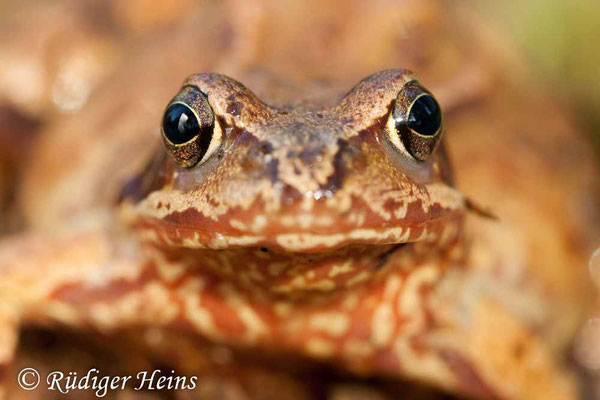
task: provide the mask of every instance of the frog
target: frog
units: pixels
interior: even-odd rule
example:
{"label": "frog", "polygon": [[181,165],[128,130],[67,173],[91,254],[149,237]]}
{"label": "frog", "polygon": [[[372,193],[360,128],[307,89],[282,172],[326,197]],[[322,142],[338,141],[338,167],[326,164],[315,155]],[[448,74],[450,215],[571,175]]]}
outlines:
{"label": "frog", "polygon": [[[428,72],[427,58],[409,42],[403,59],[429,77],[432,87],[407,70],[394,68],[351,82],[353,76],[386,63],[357,55],[347,66],[329,72],[338,80],[312,82],[306,78],[356,41],[329,42],[330,53],[306,47],[304,64],[296,62],[294,46],[252,47],[253,29],[282,23],[287,12],[267,3],[255,9],[236,4],[226,12],[194,16],[172,35],[148,45],[82,113],[58,122],[43,135],[22,192],[32,231],[4,240],[0,249],[2,277],[2,377],[14,381],[10,368],[17,347],[19,328],[30,325],[61,326],[118,337],[122,329],[163,329],[187,336],[249,354],[272,354],[284,360],[277,368],[314,361],[353,376],[425,384],[447,393],[474,398],[577,398],[577,388],[571,372],[562,359],[585,295],[576,272],[546,267],[549,263],[568,264],[563,245],[554,235],[541,241],[544,251],[534,250],[535,262],[522,256],[525,241],[501,221],[523,227],[529,202],[494,202],[493,196],[520,193],[542,200],[535,184],[523,184],[529,176],[518,163],[526,158],[559,159],[552,148],[538,138],[541,157],[520,143],[529,134],[507,129],[500,144],[490,139],[493,125],[470,131],[471,113],[461,114],[467,105],[498,118],[508,115],[498,105],[515,104],[514,88],[479,65],[442,74],[443,85]],[[534,204],[546,216],[578,198],[577,180],[565,180],[558,172],[548,175],[535,168],[536,178],[572,182],[567,202],[557,194]],[[435,1],[390,10],[427,22],[446,19]],[[193,61],[205,69],[226,72],[249,86],[219,73],[192,74],[175,95],[180,73]],[[330,31],[385,37],[385,30],[353,31],[352,15],[345,14]],[[164,56],[201,43],[206,54],[225,56],[212,64],[194,52],[184,59]],[[546,137],[574,148],[581,149],[569,131],[547,129]],[[498,222],[463,192],[493,203]],[[521,172],[508,181],[496,168],[509,160],[509,167]],[[128,93],[143,93],[137,102],[113,97],[126,86]],[[138,70],[152,63],[157,71],[151,80],[140,75]],[[554,233],[561,223],[535,215]],[[151,118],[150,128],[138,129],[129,118],[134,115],[144,124]],[[255,68],[257,59],[282,74]],[[502,99],[476,104],[490,92]],[[193,345],[183,352],[193,359],[199,350]],[[69,154],[64,163],[49,163],[57,155]],[[447,147],[461,167],[452,170]],[[391,20],[361,17],[363,21],[378,21],[379,28]],[[541,108],[552,109],[552,103],[537,97]],[[464,190],[458,190],[453,174],[462,179]],[[594,170],[585,163],[580,171]]]}
{"label": "frog", "polygon": [[[143,173],[123,188],[121,217],[138,240],[127,239],[124,232],[84,231],[66,241],[38,242],[37,246],[51,246],[56,254],[44,262],[26,257],[33,243],[13,242],[2,249],[3,367],[6,371],[16,340],[17,326],[31,318],[52,320],[109,331],[117,326],[183,326],[201,337],[234,346],[265,348],[333,362],[360,373],[399,376],[432,384],[455,393],[484,398],[569,398],[572,393],[566,378],[544,350],[543,343],[526,334],[508,312],[494,308],[494,321],[458,321],[452,314],[447,292],[466,291],[451,271],[464,268],[465,256],[459,238],[469,201],[452,186],[452,177],[441,140],[443,129],[442,111],[434,96],[406,69],[380,71],[360,82],[333,106],[278,108],[267,105],[236,80],[217,74],[192,75],[166,108],[162,126],[163,145]],[[506,330],[499,354],[510,354],[513,347],[530,349],[515,361],[508,356],[478,360],[472,356],[490,345],[492,326],[500,320]],[[46,279],[36,285],[31,276],[42,272]],[[500,379],[508,366],[512,369],[511,380]],[[86,259],[77,261],[77,252]]]}

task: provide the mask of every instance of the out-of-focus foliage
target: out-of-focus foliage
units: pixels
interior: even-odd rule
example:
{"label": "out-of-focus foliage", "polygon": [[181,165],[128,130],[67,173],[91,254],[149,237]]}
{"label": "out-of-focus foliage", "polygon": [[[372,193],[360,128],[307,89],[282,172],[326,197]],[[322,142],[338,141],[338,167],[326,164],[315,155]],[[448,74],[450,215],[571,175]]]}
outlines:
{"label": "out-of-focus foliage", "polygon": [[472,4],[477,8],[494,24],[509,35],[521,46],[535,71],[543,72],[540,77],[551,90],[567,99],[574,111],[584,122],[593,126],[594,140],[600,150],[600,0],[509,0],[503,1],[471,0]]}

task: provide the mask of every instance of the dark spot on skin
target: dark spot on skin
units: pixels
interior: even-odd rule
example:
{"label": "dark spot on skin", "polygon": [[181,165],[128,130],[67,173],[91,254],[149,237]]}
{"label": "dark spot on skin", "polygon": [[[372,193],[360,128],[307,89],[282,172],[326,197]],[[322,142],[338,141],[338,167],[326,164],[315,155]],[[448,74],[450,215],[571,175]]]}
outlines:
{"label": "dark spot on skin", "polygon": [[422,205],[423,203],[421,199],[417,199],[417,200],[409,203],[406,211],[406,215],[404,219],[408,224],[417,224],[417,221],[434,220],[438,220],[445,217],[445,210],[439,203],[435,203],[431,205],[428,212],[424,212]]}
{"label": "dark spot on skin", "polygon": [[298,121],[297,121],[290,124],[289,129],[292,132],[296,132],[299,134],[306,131],[306,124],[302,122]]}
{"label": "dark spot on skin", "polygon": [[159,210],[163,207],[163,203],[162,202],[158,202],[157,206],[157,210],[158,208]]}
{"label": "dark spot on skin", "polygon": [[210,207],[218,208],[220,205],[220,203],[215,199],[211,197],[206,196],[207,200],[206,201],[212,206]]}
{"label": "dark spot on skin", "polygon": [[289,150],[286,155],[286,157],[290,159],[295,158],[296,158],[298,154],[297,152],[293,150]]}
{"label": "dark spot on skin", "polygon": [[389,198],[391,199],[386,200],[384,204],[383,205],[383,209],[391,214],[392,214],[401,207],[403,206],[405,200],[399,199]]}
{"label": "dark spot on skin", "polygon": [[266,247],[262,247],[261,246],[260,251],[266,253],[268,252],[268,248]]}
{"label": "dark spot on skin", "polygon": [[[383,117],[375,120],[373,124],[365,129],[361,130],[358,135],[361,141],[367,143],[378,143],[380,140],[383,134],[387,120],[387,115]],[[390,105],[388,108],[390,113],[394,105]]]}
{"label": "dark spot on skin", "polygon": [[226,112],[238,118],[241,114],[242,109],[243,110],[244,105],[240,102],[235,101],[235,102],[229,104],[226,110]]}
{"label": "dark spot on skin", "polygon": [[258,147],[258,151],[265,155],[271,154],[273,151],[273,147],[271,143],[263,141],[264,142],[260,142]]}
{"label": "dark spot on skin", "polygon": [[273,159],[268,163],[267,168],[267,173],[272,183],[274,183],[278,181],[279,177],[278,168],[279,160],[275,159]]}
{"label": "dark spot on skin", "polygon": [[320,190],[327,190],[333,192],[337,191],[342,185],[345,177],[347,173],[347,165],[345,157],[352,154],[354,150],[351,147],[348,141],[343,139],[338,139],[337,143],[339,148],[334,157],[334,171],[325,184],[320,186]]}
{"label": "dark spot on skin", "polygon": [[289,205],[292,204],[302,197],[301,193],[295,188],[291,186],[286,184],[283,189],[282,192],[282,202]]}
{"label": "dark spot on skin", "polygon": [[320,113],[316,113],[316,116],[319,118],[323,118],[323,115]]}
{"label": "dark spot on skin", "polygon": [[274,183],[279,179],[278,164],[278,160],[271,156],[273,149],[272,144],[267,141],[258,141],[250,132],[242,131],[236,140],[237,147],[245,147],[244,156],[239,158],[238,165],[244,171],[248,179],[259,179],[265,176],[269,178]]}
{"label": "dark spot on skin", "polygon": [[310,166],[315,164],[319,162],[319,156],[323,157],[324,151],[324,146],[320,145],[322,146],[313,147],[303,150],[299,153],[299,157],[305,165]]}
{"label": "dark spot on skin", "polygon": [[398,244],[393,246],[392,248],[385,252],[380,255],[377,259],[377,261],[373,268],[376,271],[381,269],[386,263],[390,255],[400,248],[404,247],[407,243],[400,243]]}
{"label": "dark spot on skin", "polygon": [[169,210],[170,210],[171,206],[170,203],[167,203],[166,205],[166,209]]}
{"label": "dark spot on skin", "polygon": [[[230,126],[231,129],[229,133],[229,137],[233,144],[239,146],[253,146],[252,152],[258,150],[258,145],[259,141],[252,133],[234,126]],[[227,125],[224,120],[221,124],[222,127],[226,127]]]}

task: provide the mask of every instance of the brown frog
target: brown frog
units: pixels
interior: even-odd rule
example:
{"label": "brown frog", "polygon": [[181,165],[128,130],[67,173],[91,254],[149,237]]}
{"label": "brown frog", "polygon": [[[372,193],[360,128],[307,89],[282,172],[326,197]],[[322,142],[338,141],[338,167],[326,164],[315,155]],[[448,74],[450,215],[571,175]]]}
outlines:
{"label": "brown frog", "polygon": [[[179,332],[249,353],[267,353],[294,360],[316,360],[357,375],[422,382],[448,392],[478,398],[575,398],[576,386],[560,360],[587,298],[580,274],[563,268],[579,256],[558,239],[567,225],[575,237],[585,237],[576,222],[548,218],[548,214],[580,199],[580,181],[570,180],[574,189],[564,198],[562,189],[540,190],[523,166],[537,166],[535,179],[566,181],[559,171],[546,174],[545,161],[576,163],[559,158],[547,140],[572,138],[569,128],[548,129],[546,140],[512,128],[521,120],[486,124],[511,112],[515,99],[506,95],[516,88],[480,68],[444,74],[430,93],[410,71],[390,68],[349,86],[342,85],[361,70],[398,61],[372,62],[367,58],[335,73],[340,79],[311,84],[310,76],[328,52],[304,53],[308,61],[289,79],[292,45],[271,44],[270,50],[251,45],[252,29],[275,29],[287,13],[274,4],[255,9],[236,8],[228,19],[197,17],[162,43],[151,44],[90,105],[87,112],[52,126],[40,145],[22,193],[32,226],[46,230],[5,241],[0,250],[2,325],[1,355],[5,381],[12,378],[8,371],[17,343],[18,327],[41,322],[115,334],[122,329],[156,328]],[[192,75],[164,110],[160,146],[155,148],[150,125],[142,119],[115,121],[127,102],[114,103],[114,89],[143,82],[143,98],[155,103],[170,85],[150,85],[147,77],[133,76],[152,56],[163,55],[167,44],[190,45],[189,29],[198,29],[198,18],[204,23],[204,57],[223,49],[208,28],[222,24],[227,51],[212,68],[247,77],[258,95],[235,80],[219,74]],[[493,205],[502,222],[472,218],[468,210],[484,215],[456,188],[441,137],[444,127],[461,132],[445,143],[458,154],[458,174],[471,192]],[[431,24],[440,5],[428,2],[418,5],[402,5],[401,12]],[[359,39],[350,14],[332,26],[313,18],[305,22]],[[543,240],[531,234],[518,241],[530,221],[547,223]],[[264,63],[276,65],[280,75],[253,68],[250,54],[260,53]],[[404,56],[411,68],[436,69],[420,58]],[[176,63],[154,66],[172,81]],[[540,199],[553,192],[552,197],[529,206],[518,193]],[[439,92],[441,105],[454,110],[445,121],[434,95]],[[340,54],[349,44],[330,42],[331,54]],[[127,174],[144,166],[143,172],[121,188]],[[120,192],[121,202],[116,210],[107,206]],[[56,165],[56,157],[71,154],[65,165]],[[128,116],[154,108],[140,104]],[[541,155],[526,154],[533,141]],[[371,35],[385,37],[387,24]],[[482,103],[491,87],[502,87]],[[460,113],[470,101],[475,112]],[[582,149],[575,139],[569,139],[570,148]],[[525,212],[542,209],[540,219]],[[594,170],[583,161],[577,161],[584,171]],[[492,133],[502,129],[501,143]],[[84,121],[92,128],[78,131]],[[542,98],[539,107],[552,105]]]}

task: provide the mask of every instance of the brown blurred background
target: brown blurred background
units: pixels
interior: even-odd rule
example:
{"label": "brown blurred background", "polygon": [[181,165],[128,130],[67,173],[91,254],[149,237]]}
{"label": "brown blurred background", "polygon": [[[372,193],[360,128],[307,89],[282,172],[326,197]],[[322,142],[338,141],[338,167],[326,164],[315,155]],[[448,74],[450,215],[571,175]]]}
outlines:
{"label": "brown blurred background", "polygon": [[[94,87],[115,68],[130,47],[142,38],[168,28],[179,21],[185,14],[210,2],[205,0],[123,0],[55,1],[25,0],[19,2],[0,0],[0,78],[0,102],[16,105],[19,110],[36,117],[56,110],[71,113],[83,105]],[[592,136],[597,149],[600,145],[600,53],[597,48],[600,37],[600,0],[526,0],[509,0],[500,2],[488,0],[461,0],[459,5],[471,8],[496,30],[502,32],[521,49],[533,73],[531,77],[560,97],[573,109],[574,114]],[[34,52],[29,44],[33,42],[39,43]],[[72,34],[73,30],[79,33],[75,38]]]}

